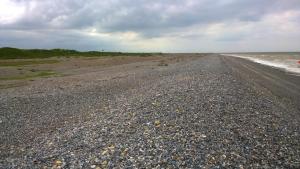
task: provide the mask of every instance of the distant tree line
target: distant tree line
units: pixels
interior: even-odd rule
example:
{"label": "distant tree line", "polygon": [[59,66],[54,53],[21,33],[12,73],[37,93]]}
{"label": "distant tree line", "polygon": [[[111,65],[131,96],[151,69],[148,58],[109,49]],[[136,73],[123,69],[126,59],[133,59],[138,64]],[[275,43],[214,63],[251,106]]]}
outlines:
{"label": "distant tree line", "polygon": [[7,47],[2,47],[4,48],[0,48],[0,59],[28,59],[39,58],[60,57],[81,57],[79,56],[88,57],[92,57],[113,56],[148,56],[162,54],[160,53],[133,53],[115,52],[97,51],[89,51],[83,52],[74,50],[64,49],[22,49]]}

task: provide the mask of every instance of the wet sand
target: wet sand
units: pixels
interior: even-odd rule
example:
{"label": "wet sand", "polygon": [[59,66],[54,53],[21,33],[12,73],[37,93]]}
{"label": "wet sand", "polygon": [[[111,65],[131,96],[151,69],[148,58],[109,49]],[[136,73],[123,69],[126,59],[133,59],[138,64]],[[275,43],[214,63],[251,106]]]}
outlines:
{"label": "wet sand", "polygon": [[226,56],[222,56],[225,63],[229,65],[233,69],[237,72],[247,80],[252,82],[257,85],[262,86],[268,90],[281,99],[291,103],[300,110],[300,74],[288,72],[278,68],[267,66],[260,64],[244,59],[234,57]]}

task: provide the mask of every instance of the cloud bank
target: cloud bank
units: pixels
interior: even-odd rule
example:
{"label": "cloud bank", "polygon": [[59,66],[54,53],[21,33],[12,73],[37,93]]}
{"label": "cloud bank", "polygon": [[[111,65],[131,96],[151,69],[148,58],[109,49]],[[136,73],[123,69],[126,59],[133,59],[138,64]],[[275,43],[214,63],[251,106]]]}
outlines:
{"label": "cloud bank", "polygon": [[266,1],[256,0],[156,0],[149,1],[145,0],[87,0],[0,0],[0,46],[8,46],[24,48],[67,48],[81,50],[139,51],[186,52],[221,52],[254,51],[300,51],[300,0],[270,0]]}

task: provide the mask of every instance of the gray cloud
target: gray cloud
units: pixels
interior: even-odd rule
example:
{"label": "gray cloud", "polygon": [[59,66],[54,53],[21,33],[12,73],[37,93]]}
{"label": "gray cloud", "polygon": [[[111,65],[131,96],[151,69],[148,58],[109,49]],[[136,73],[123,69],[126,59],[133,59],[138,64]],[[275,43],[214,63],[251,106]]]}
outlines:
{"label": "gray cloud", "polygon": [[204,24],[229,20],[256,21],[260,19],[264,14],[273,13],[294,8],[299,8],[300,1],[296,0],[273,0],[269,1],[253,0],[216,0],[218,1],[204,0],[200,1],[194,0],[185,1],[175,0],[153,0],[155,1],[141,0],[136,1],[128,0],[111,0],[101,1],[93,0],[89,1],[77,0],[47,0],[43,1],[31,0],[17,0],[17,2],[27,7],[26,14],[15,23],[5,27],[19,29],[30,28],[34,29],[39,28],[59,27],[70,28],[80,28],[96,26],[107,31],[141,31],[174,27],[184,27],[196,24]]}
{"label": "gray cloud", "polygon": [[[108,33],[137,32],[143,39],[156,38],[172,36],[185,37],[196,37],[207,38],[209,37],[198,33],[193,36],[193,32],[188,35],[176,35],[176,33],[195,26],[202,27],[208,27],[212,24],[237,22],[244,23],[259,23],[265,16],[273,14],[283,13],[287,11],[300,11],[300,0],[270,0],[266,1],[256,0],[218,0],[214,1],[208,0],[135,0],[105,0],[101,1],[95,0],[46,0],[42,1],[34,0],[10,0],[25,8],[25,13],[13,22],[9,23],[0,23],[2,33],[10,31],[11,34],[4,36],[13,42],[14,37],[20,38],[20,34],[11,32],[23,31],[34,32],[40,36],[45,35],[51,37],[55,33],[58,40],[57,34],[66,40],[61,40],[56,44],[63,44],[71,38],[92,39],[98,39],[80,35],[81,37],[72,30],[83,30],[91,28],[95,29],[99,33]],[[248,34],[240,32],[234,35],[234,33],[223,35],[216,39],[224,41],[228,40],[232,41],[241,39]],[[299,18],[295,17],[293,22],[299,22]],[[52,39],[50,43],[56,43]],[[110,43],[117,43],[116,40]],[[119,46],[115,44],[111,46]],[[43,33],[36,33],[39,31]]]}
{"label": "gray cloud", "polygon": [[49,49],[54,48],[60,48],[75,49],[84,51],[89,50],[103,50],[103,49],[111,51],[115,51],[126,50],[124,46],[118,44],[110,40],[101,39],[84,35],[80,33],[68,30],[40,31],[17,31],[14,30],[10,31],[0,31],[0,46],[9,46],[23,48],[45,48]]}

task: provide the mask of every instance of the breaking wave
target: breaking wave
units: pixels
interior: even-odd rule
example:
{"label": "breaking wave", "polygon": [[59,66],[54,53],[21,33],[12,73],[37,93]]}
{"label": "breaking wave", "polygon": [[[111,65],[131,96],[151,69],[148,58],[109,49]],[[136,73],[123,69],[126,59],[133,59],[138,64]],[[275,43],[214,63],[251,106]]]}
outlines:
{"label": "breaking wave", "polygon": [[273,54],[223,54],[221,55],[236,57],[242,58],[258,63],[269,66],[277,68],[284,70],[288,72],[297,73],[297,75],[300,75],[300,62],[299,64],[300,58],[300,53],[298,54],[288,54],[290,53],[282,54],[275,54],[271,53]]}

